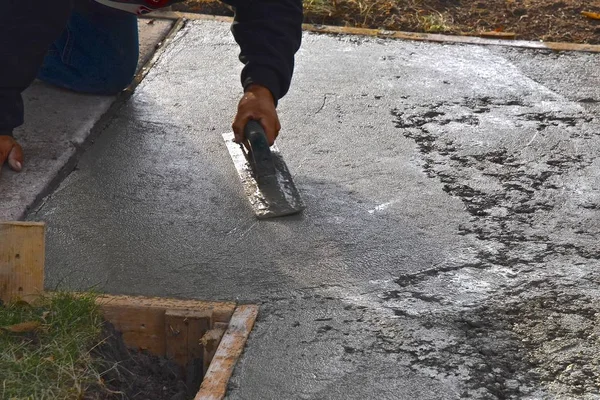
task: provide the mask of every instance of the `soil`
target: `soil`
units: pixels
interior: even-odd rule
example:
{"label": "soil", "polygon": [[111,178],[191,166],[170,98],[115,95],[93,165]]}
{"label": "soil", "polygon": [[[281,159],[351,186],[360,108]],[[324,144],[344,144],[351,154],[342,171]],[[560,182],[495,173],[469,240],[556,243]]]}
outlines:
{"label": "soil", "polygon": [[132,351],[125,346],[121,335],[110,323],[105,323],[103,331],[104,342],[93,350],[93,357],[99,363],[101,371],[107,371],[102,378],[102,384],[87,390],[83,400],[185,400],[194,397],[194,388],[187,389],[183,372],[175,363],[165,358],[152,355],[144,352]]}
{"label": "soil", "polygon": [[[595,20],[581,15],[583,11],[600,13],[600,0],[565,0],[561,1],[551,0],[408,0],[404,1],[392,0],[305,0],[305,22],[309,23],[419,32],[478,35],[491,31],[517,34],[515,39],[543,41],[600,44],[600,20]],[[172,6],[173,10],[207,14],[232,16],[233,12],[228,6],[217,0],[188,0]]]}

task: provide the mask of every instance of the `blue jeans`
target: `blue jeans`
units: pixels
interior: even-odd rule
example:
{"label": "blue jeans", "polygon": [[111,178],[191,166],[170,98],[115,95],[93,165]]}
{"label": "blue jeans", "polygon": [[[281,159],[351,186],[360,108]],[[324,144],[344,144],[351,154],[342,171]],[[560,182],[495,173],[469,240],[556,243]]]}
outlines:
{"label": "blue jeans", "polygon": [[137,20],[135,15],[112,9],[89,0],[81,5],[76,5],[60,37],[50,47],[38,75],[39,79],[48,83],[79,92],[110,95],[118,93],[130,84],[136,72],[139,50]]}
{"label": "blue jeans", "polygon": [[99,4],[92,0],[54,0],[50,1],[28,0],[3,0],[3,8],[0,14],[0,89],[0,134],[10,134],[13,128],[23,124],[23,104],[21,94],[36,77],[51,84],[78,92],[109,95],[118,93],[130,84],[135,74],[139,53],[137,17]]}

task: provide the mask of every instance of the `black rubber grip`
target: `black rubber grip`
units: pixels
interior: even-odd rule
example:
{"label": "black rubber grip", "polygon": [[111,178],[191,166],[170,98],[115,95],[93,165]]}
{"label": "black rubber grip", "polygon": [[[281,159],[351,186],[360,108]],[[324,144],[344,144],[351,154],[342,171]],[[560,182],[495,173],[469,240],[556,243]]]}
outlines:
{"label": "black rubber grip", "polygon": [[249,154],[256,176],[262,176],[272,175],[275,173],[275,169],[271,152],[267,139],[266,134],[261,124],[258,121],[250,120],[244,130],[245,138],[249,144],[250,150]]}

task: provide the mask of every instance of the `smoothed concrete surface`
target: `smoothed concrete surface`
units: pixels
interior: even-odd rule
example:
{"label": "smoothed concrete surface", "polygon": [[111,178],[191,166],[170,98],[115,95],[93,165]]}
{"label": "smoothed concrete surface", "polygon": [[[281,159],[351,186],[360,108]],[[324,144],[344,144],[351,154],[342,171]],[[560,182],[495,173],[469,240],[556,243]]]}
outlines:
{"label": "smoothed concrete surface", "polygon": [[[19,174],[12,172],[6,165],[0,172],[0,220],[19,220],[76,152],[77,147],[83,144],[93,127],[114,101],[117,96],[101,96],[80,94],[54,87],[36,80],[23,94],[25,106],[25,124],[14,131],[15,136],[23,147],[25,160],[23,172]],[[158,44],[166,35],[174,22],[166,20],[155,20],[139,19],[140,47],[139,67],[149,60]]]}
{"label": "smoothed concrete surface", "polygon": [[228,399],[390,399],[593,398],[597,392],[597,341],[598,288],[599,122],[595,113],[600,94],[596,72],[598,54],[558,54],[490,47],[407,42],[349,36],[305,34],[292,89],[279,108],[284,129],[278,143],[308,206],[303,216],[262,222],[254,219],[220,134],[228,130],[240,94],[238,54],[227,24],[206,21],[189,23],[69,177],[30,219],[48,221],[47,286],[83,289],[93,286],[107,292],[259,302],[261,314],[230,385]]}

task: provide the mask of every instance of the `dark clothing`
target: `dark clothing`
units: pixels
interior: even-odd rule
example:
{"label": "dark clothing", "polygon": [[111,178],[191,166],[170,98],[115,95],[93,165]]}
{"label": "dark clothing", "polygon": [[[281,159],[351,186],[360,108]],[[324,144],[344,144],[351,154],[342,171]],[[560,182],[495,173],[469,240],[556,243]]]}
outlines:
{"label": "dark clothing", "polygon": [[[0,134],[5,134],[23,123],[23,105],[21,93],[37,77],[47,82],[76,91],[100,94],[114,94],[125,88],[132,80],[138,58],[137,23],[135,16],[103,6],[90,0],[76,0],[74,9],[70,0],[41,1],[37,0],[3,0],[8,3],[2,6],[0,17]],[[301,44],[302,0],[223,0],[235,8],[235,18],[232,28],[233,35],[240,48],[240,61],[245,64],[241,78],[244,89],[253,83],[268,87],[277,102],[288,92],[294,69],[294,57]]]}
{"label": "dark clothing", "polygon": [[138,21],[136,15],[107,7],[96,2],[88,0],[84,2],[77,1],[62,33],[50,46],[37,77],[44,82],[74,91],[102,95],[111,95],[119,92],[130,84],[136,73],[139,55]]}
{"label": "dark clothing", "polygon": [[240,59],[245,65],[241,77],[244,88],[253,83],[257,83],[269,88],[276,100],[281,99],[288,92],[294,69],[294,57],[301,44],[303,15],[302,0],[222,0],[226,3],[235,7],[236,13],[232,29],[235,38],[241,49]]}
{"label": "dark clothing", "polygon": [[36,77],[38,70],[51,43],[60,35],[71,12],[71,2],[63,0],[48,1],[30,0],[3,0],[2,9],[0,13],[0,132],[6,133],[23,123],[23,104],[21,96],[21,92],[28,87]]}

